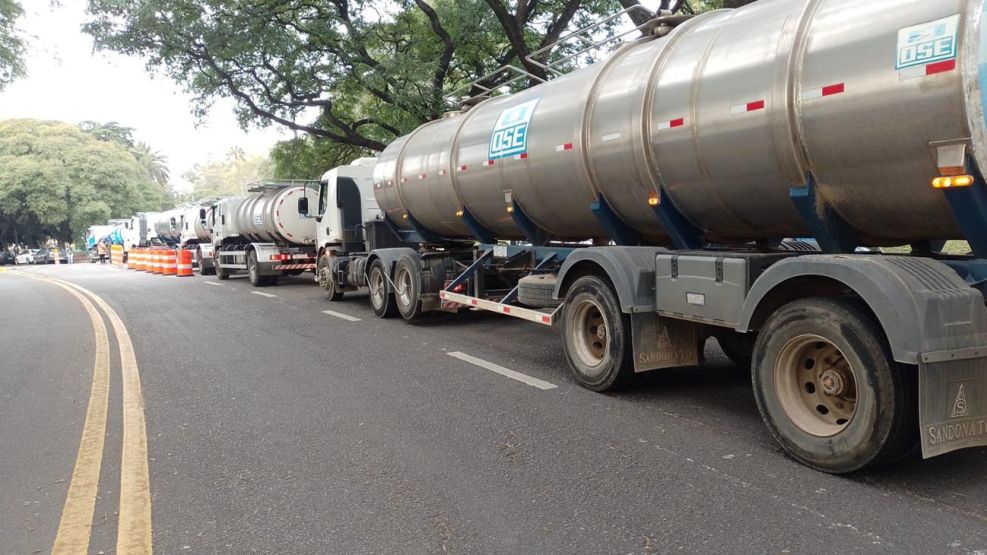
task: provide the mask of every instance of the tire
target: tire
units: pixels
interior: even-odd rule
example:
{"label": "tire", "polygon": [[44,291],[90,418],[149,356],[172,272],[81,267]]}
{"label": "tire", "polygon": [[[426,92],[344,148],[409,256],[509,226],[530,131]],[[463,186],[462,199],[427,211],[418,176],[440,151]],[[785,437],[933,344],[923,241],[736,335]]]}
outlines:
{"label": "tire", "polygon": [[202,255],[201,249],[196,249],[196,263],[198,268],[199,274],[203,276],[215,274],[215,265],[213,265],[209,268],[206,268],[204,263],[205,259]]}
{"label": "tire", "polygon": [[319,258],[317,266],[316,275],[317,280],[324,293],[326,299],[334,302],[343,299],[344,292],[340,289],[332,270],[332,257],[323,253]]}
{"label": "tire", "polygon": [[752,334],[744,334],[728,331],[722,331],[714,334],[721,349],[725,356],[732,362],[739,367],[748,370],[751,368],[756,337]]}
{"label": "tire", "polygon": [[375,315],[381,318],[391,318],[397,314],[397,308],[393,293],[389,292],[387,287],[388,275],[384,264],[381,260],[377,259],[373,261],[367,272],[367,281],[369,292],[370,301]]}
{"label": "tire", "polygon": [[218,280],[223,281],[230,279],[230,270],[225,268],[221,266],[220,261],[220,257],[217,251],[214,255],[214,271],[216,276]]}
{"label": "tire", "polygon": [[630,318],[621,312],[618,301],[609,284],[597,276],[584,276],[574,282],[567,293],[562,328],[564,351],[574,377],[581,386],[599,392],[620,390],[630,385],[634,378],[633,357],[630,333]]}
{"label": "tire", "polygon": [[393,283],[395,289],[394,296],[398,311],[406,321],[413,322],[421,318],[423,313],[421,300],[423,275],[421,260],[417,255],[403,254],[398,260],[395,267]]}
{"label": "tire", "polygon": [[556,308],[561,305],[561,301],[553,298],[557,282],[557,276],[553,274],[541,274],[537,275],[530,275],[520,279],[518,283],[518,300],[520,303],[533,308]]}
{"label": "tire", "polygon": [[754,352],[752,374],[755,398],[762,416],[771,434],[790,456],[808,466],[824,472],[843,474],[896,461],[912,453],[918,442],[917,375],[913,367],[900,366],[892,359],[884,332],[868,312],[852,301],[824,298],[814,298],[796,301],[783,306],[769,318],[758,337]]}
{"label": "tire", "polygon": [[255,287],[261,287],[269,285],[270,283],[269,277],[260,275],[260,270],[255,249],[251,251],[247,254],[246,264],[249,282]]}

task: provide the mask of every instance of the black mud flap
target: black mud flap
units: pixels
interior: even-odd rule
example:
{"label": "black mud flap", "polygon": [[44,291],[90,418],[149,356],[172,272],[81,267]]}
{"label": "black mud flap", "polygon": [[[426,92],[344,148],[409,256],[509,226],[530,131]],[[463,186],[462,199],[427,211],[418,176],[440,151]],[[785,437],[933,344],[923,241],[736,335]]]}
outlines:
{"label": "black mud flap", "polygon": [[699,365],[699,349],[696,323],[661,317],[653,313],[631,314],[635,373],[659,369],[690,366]]}
{"label": "black mud flap", "polygon": [[956,359],[962,357],[955,354],[930,353],[922,355],[919,367],[920,423],[923,458],[928,458],[965,448],[987,446],[987,359],[978,352],[976,358]]}

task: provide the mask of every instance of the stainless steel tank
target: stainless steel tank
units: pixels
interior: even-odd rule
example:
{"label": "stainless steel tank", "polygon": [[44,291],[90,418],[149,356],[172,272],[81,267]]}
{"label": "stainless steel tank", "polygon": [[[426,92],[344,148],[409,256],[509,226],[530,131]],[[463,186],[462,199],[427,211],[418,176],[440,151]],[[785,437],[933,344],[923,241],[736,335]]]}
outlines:
{"label": "stainless steel tank", "polygon": [[303,196],[308,196],[310,208],[318,206],[318,191],[314,187],[296,186],[289,186],[278,188],[272,188],[244,197],[241,202],[237,202],[227,214],[226,235],[237,234],[251,241],[287,243],[301,245],[314,245],[316,237],[316,224],[314,219],[298,213],[297,200]]}
{"label": "stainless steel tank", "polygon": [[489,99],[461,115],[429,123],[390,144],[375,167],[375,193],[380,206],[397,225],[410,230],[408,214],[430,231],[450,237],[471,235],[457,212],[464,209],[501,238],[523,237],[506,208],[511,197],[537,225],[559,239],[581,240],[607,235],[590,208],[601,195],[622,221],[653,243],[669,240],[648,203],[650,197],[671,203],[712,240],[731,242],[809,234],[790,198],[790,187],[804,185],[808,171],[816,176],[819,194],[870,244],[898,244],[916,240],[961,238],[961,232],[942,194],[929,185],[939,172],[934,154],[936,145],[965,142],[981,168],[987,168],[987,139],[981,83],[987,83],[987,33],[983,33],[984,0],[762,0],[740,9],[711,12],[689,20],[664,37],[626,44],[605,61],[513,95]]}
{"label": "stainless steel tank", "polygon": [[184,208],[175,208],[170,210],[160,213],[157,220],[154,224],[154,231],[157,237],[163,241],[172,242],[177,242],[181,240],[182,226],[182,217]]}

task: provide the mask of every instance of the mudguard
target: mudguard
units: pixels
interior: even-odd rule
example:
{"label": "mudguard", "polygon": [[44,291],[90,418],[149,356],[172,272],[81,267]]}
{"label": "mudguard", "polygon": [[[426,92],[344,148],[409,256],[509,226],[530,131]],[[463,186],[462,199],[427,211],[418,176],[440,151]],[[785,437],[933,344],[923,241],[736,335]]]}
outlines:
{"label": "mudguard", "polygon": [[554,298],[559,299],[564,296],[564,291],[575,277],[590,269],[602,270],[613,285],[623,312],[633,314],[650,312],[655,313],[655,282],[656,258],[659,253],[670,253],[668,249],[657,247],[624,247],[608,246],[578,249],[572,252],[563,263],[559,271],[557,283],[554,293]]}

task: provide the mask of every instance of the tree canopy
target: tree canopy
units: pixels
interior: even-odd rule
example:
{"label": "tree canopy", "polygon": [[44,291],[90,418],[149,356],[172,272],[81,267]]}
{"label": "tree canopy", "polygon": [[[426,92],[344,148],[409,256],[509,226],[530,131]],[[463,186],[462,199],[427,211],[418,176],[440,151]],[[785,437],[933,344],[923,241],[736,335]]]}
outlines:
{"label": "tree canopy", "polygon": [[87,227],[114,218],[128,217],[139,211],[161,210],[174,204],[173,198],[151,180],[144,169],[126,148],[113,141],[100,141],[74,125],[59,122],[22,119],[0,121],[0,244],[15,241],[36,244],[48,236],[63,241],[77,241]]}
{"label": "tree canopy", "polygon": [[182,176],[193,184],[192,192],[182,196],[181,200],[188,201],[208,198],[241,194],[245,192],[244,186],[250,182],[271,178],[273,171],[271,160],[264,156],[245,154],[241,149],[233,148],[223,159],[195,165],[192,170]]}
{"label": "tree canopy", "polygon": [[15,26],[17,21],[23,14],[23,10],[18,2],[14,0],[0,0],[0,90],[15,79],[24,75],[25,69],[23,60],[24,52],[24,43]]}
{"label": "tree canopy", "polygon": [[[197,95],[196,111],[205,114],[214,98],[229,97],[238,102],[238,116],[242,125],[281,125],[304,135],[279,146],[274,155],[279,174],[315,172],[303,162],[344,160],[382,150],[388,142],[449,110],[444,96],[504,66],[514,66],[531,74],[533,82],[546,77],[546,70],[537,62],[575,52],[582,45],[565,41],[531,59],[532,54],[556,42],[568,33],[626,8],[637,25],[655,17],[636,0],[321,0],[255,0],[248,2],[212,0],[89,0],[90,18],[85,28],[100,48],[143,57],[151,70],[163,72]],[[695,13],[726,4],[735,6],[752,0],[661,0],[659,8]],[[617,18],[598,30],[604,37],[627,22]],[[507,80],[507,72],[484,80],[486,86],[499,86]]]}

